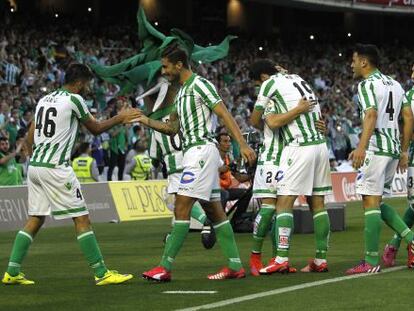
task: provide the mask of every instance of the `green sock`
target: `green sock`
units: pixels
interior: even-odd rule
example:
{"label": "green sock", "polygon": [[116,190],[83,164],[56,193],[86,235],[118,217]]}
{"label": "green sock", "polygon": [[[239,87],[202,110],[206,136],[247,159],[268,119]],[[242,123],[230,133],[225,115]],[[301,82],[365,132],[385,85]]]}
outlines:
{"label": "green sock", "polygon": [[271,225],[272,218],[274,214],[275,210],[275,206],[268,204],[263,204],[260,209],[256,217],[254,226],[253,235],[253,242],[252,253],[261,253],[264,239],[269,230],[269,226]]}
{"label": "green sock", "polygon": [[189,220],[175,220],[173,228],[170,236],[165,246],[164,252],[161,260],[160,265],[164,267],[166,270],[170,271],[172,267],[172,263],[174,262],[176,256],[181,248],[188,233],[189,232],[190,222]]}
{"label": "green sock", "polygon": [[214,227],[216,234],[217,240],[224,255],[228,260],[228,267],[233,270],[237,271],[241,269],[242,267],[241,261],[238,249],[235,240],[233,231],[229,221],[227,220],[217,224]]}
{"label": "green sock", "polygon": [[13,246],[8,265],[7,272],[12,276],[17,276],[20,272],[21,263],[25,257],[30,246],[33,241],[33,237],[28,233],[22,230],[17,233]]}
{"label": "green sock", "polygon": [[377,208],[371,208],[365,210],[365,228],[364,232],[365,238],[365,261],[372,265],[378,265],[379,261],[379,253],[378,255],[380,233],[381,229],[381,211]]}
{"label": "green sock", "polygon": [[[414,222],[414,208],[413,204],[409,204],[409,206],[406,210],[403,217],[403,221],[407,224],[408,228],[411,228],[413,226]],[[401,237],[399,234],[395,234],[393,238],[389,243],[391,245],[392,245],[398,249],[400,246],[402,238]]]}
{"label": "green sock", "polygon": [[326,259],[326,255],[328,247],[330,232],[330,221],[329,216],[327,211],[323,211],[321,212],[316,212],[313,216],[314,228],[316,243],[316,252],[315,259]]}
{"label": "green sock", "polygon": [[380,206],[381,212],[381,216],[384,222],[389,226],[404,239],[407,243],[411,243],[414,239],[414,233],[408,228],[406,223],[405,223],[394,209],[390,206],[384,203],[383,202]]}
{"label": "green sock", "polygon": [[89,265],[94,271],[96,277],[100,278],[103,277],[108,270],[105,265],[97,240],[93,231],[89,231],[78,235],[77,239],[80,246],[81,250],[86,258]]}
{"label": "green sock", "polygon": [[284,211],[278,214],[276,218],[276,225],[278,230],[275,230],[278,238],[277,241],[278,245],[277,250],[277,257],[289,257],[290,239],[292,233],[294,225],[293,220],[293,214],[291,210],[287,210],[289,211]]}
{"label": "green sock", "polygon": [[276,219],[276,215],[274,215],[272,221],[271,233],[272,247],[272,258],[276,257],[277,255],[277,251],[278,235],[278,231]]}
{"label": "green sock", "polygon": [[204,225],[207,218],[205,212],[202,207],[198,201],[196,201],[193,205],[191,211],[191,217],[195,219],[201,223],[203,225]]}

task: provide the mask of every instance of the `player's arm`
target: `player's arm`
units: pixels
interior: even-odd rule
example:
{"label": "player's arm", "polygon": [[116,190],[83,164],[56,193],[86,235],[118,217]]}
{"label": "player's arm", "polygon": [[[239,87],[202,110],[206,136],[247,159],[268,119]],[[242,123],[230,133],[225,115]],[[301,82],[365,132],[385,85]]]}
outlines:
{"label": "player's arm", "polygon": [[121,124],[125,124],[133,122],[139,115],[138,109],[123,109],[115,116],[109,119],[101,121],[97,121],[94,117],[90,115],[81,122],[93,135],[98,135],[108,130],[117,125]]}
{"label": "player's arm", "polygon": [[28,155],[31,156],[33,152],[34,139],[35,123],[32,121],[29,128],[26,138],[25,143],[26,143]]}
{"label": "player's arm", "polygon": [[169,118],[169,122],[163,122],[146,117],[142,111],[140,111],[138,118],[135,120],[146,126],[164,134],[172,136],[176,135],[179,131],[179,121],[178,116],[176,112],[171,113]]}
{"label": "player's arm", "polygon": [[362,127],[363,127],[359,143],[356,149],[349,154],[349,160],[352,160],[352,164],[355,169],[359,169],[362,165],[365,158],[366,153],[366,149],[368,148],[370,138],[371,138],[374,132],[378,115],[375,95],[373,91],[373,85],[368,86],[366,81],[362,81],[358,86],[358,95],[360,104],[363,111],[365,115],[364,119],[362,123]]}
{"label": "player's arm", "polygon": [[408,166],[408,161],[409,157],[408,154],[408,150],[413,134],[413,127],[414,117],[410,106],[403,106],[401,113],[402,118],[403,122],[402,134],[401,147],[402,152],[401,153],[399,164],[398,168],[399,172],[403,173],[407,170]]}
{"label": "player's arm", "polygon": [[213,107],[213,111],[223,122],[225,126],[231,134],[232,136],[240,146],[240,152],[244,160],[249,162],[251,165],[255,161],[256,155],[254,151],[248,145],[244,139],[240,130],[240,129],[222,101],[220,101]]}
{"label": "player's arm", "polygon": [[290,110],[285,113],[277,114],[279,113],[273,113],[266,115],[265,123],[272,129],[279,128],[288,124],[294,120],[300,115],[312,111],[315,105],[316,105],[316,101],[309,101],[303,98],[299,102],[297,106],[291,110]]}
{"label": "player's arm", "polygon": [[265,110],[261,109],[260,110],[255,107],[250,117],[250,122],[253,127],[259,130],[263,130],[264,126],[264,124],[262,120],[262,116],[264,111]]}

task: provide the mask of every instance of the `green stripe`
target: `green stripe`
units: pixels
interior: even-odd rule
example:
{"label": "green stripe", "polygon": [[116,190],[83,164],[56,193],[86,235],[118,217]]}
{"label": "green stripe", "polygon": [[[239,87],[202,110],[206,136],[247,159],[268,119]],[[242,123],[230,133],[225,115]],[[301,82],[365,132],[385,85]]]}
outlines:
{"label": "green stripe", "polygon": [[399,156],[401,155],[397,154],[390,153],[388,152],[377,151],[373,153],[376,155],[383,156],[391,157],[395,159],[399,159],[401,157]]}
{"label": "green stripe", "polygon": [[31,160],[35,162],[37,161],[37,157],[39,156],[40,151],[42,148],[44,144],[45,143],[40,143],[39,145],[35,146],[35,152]]}
{"label": "green stripe", "polygon": [[55,168],[55,165],[50,163],[45,163],[30,161],[29,164],[31,166],[40,167],[51,168]]}
{"label": "green stripe", "polygon": [[175,157],[174,155],[170,155],[167,157],[168,161],[168,169],[169,167],[168,173],[171,174],[171,171],[175,171],[177,170]]}
{"label": "green stripe", "polygon": [[316,187],[311,190],[314,192],[320,192],[325,191],[332,190],[332,186],[329,186],[325,187]]}
{"label": "green stripe", "polygon": [[370,85],[370,89],[372,93],[374,100],[374,106],[377,110],[378,104],[375,92],[374,91],[374,87],[372,83]]}
{"label": "green stripe", "polygon": [[275,83],[274,79],[269,79],[269,82],[267,83],[266,84],[263,91],[263,96],[270,97],[269,94],[270,89],[272,88]]}
{"label": "green stripe", "polygon": [[65,161],[65,157],[70,144],[70,139],[66,144],[66,145],[59,159],[58,165],[60,165],[64,163]]}
{"label": "green stripe", "polygon": [[315,140],[316,136],[317,136],[316,131],[313,127],[313,125],[310,118],[309,113],[306,113],[305,115],[306,123],[311,134],[311,140]]}
{"label": "green stripe", "polygon": [[267,153],[266,159],[267,161],[271,161],[274,149],[275,141],[274,133],[272,133],[272,137],[271,144]]}
{"label": "green stripe", "polygon": [[59,143],[55,144],[47,160],[47,163],[50,163],[51,160],[59,147]]}
{"label": "green stripe", "polygon": [[383,150],[382,143],[382,138],[380,134],[378,129],[375,129],[374,132],[376,139],[377,148],[381,151]]}
{"label": "green stripe", "polygon": [[[277,89],[275,92],[275,96],[279,104],[284,108],[285,112],[289,111],[288,110],[287,106],[283,98]],[[282,130],[287,133],[285,134],[289,137],[287,141],[286,139],[286,142],[290,142],[294,140],[293,136],[289,129],[289,126],[287,125],[282,128]],[[280,108],[279,110],[281,112],[282,112]]]}
{"label": "green stripe", "polygon": [[272,194],[276,194],[277,192],[275,190],[261,189],[255,189],[254,191],[253,189],[253,193],[263,193],[268,194],[268,193]]}
{"label": "green stripe", "polygon": [[220,193],[221,191],[221,189],[214,189],[213,188],[212,193]]}
{"label": "green stripe", "polygon": [[[199,81],[202,82],[205,87],[209,90],[210,94],[214,97],[216,102],[208,106],[211,108],[212,108],[212,105],[217,103],[217,101],[220,101],[221,99],[217,92],[217,91],[211,84],[211,82],[210,82],[205,79],[200,78]],[[197,87],[197,84],[196,85]]]}
{"label": "green stripe", "polygon": [[164,149],[167,154],[171,153],[169,141],[166,135],[162,134],[161,135],[162,141]]}
{"label": "green stripe", "polygon": [[87,210],[86,207],[81,207],[79,208],[72,208],[67,210],[61,211],[52,211],[52,215],[56,216],[59,215],[64,215],[73,214],[85,211]]}
{"label": "green stripe", "polygon": [[361,84],[361,90],[365,103],[365,108],[364,106],[362,110],[365,110],[372,106],[369,101],[368,93],[367,92],[365,87],[366,81],[363,81]]}
{"label": "green stripe", "polygon": [[[195,100],[194,96],[191,96],[190,99],[190,108],[193,124],[194,133],[197,140],[199,140],[201,139],[200,135],[199,126],[199,122],[197,114],[196,103],[195,105]],[[197,85],[194,86],[197,87]],[[201,107],[200,107],[201,109],[203,108]],[[207,134],[206,132],[205,134]]]}
{"label": "green stripe", "polygon": [[74,96],[70,96],[70,99],[72,103],[76,106],[80,114],[80,118],[83,119],[86,115],[87,117],[87,114],[83,108],[81,102]]}
{"label": "green stripe", "polygon": [[316,121],[318,121],[318,114],[315,112],[313,112],[312,115],[313,121],[315,125],[315,130],[317,135],[317,139],[320,140],[320,139],[324,139],[324,135],[321,135],[323,134],[319,132],[316,128]]}
{"label": "green stripe", "polygon": [[321,139],[323,140],[311,141],[299,143],[299,146],[303,146],[316,145],[326,143],[326,140],[325,139]]}
{"label": "green stripe", "polygon": [[43,148],[41,159],[40,157],[39,162],[43,163],[44,161],[44,159],[48,150],[49,150],[51,144],[49,143],[48,142],[45,146],[44,150]]}
{"label": "green stripe", "polygon": [[278,151],[276,156],[275,165],[279,166],[280,165],[280,161],[283,149],[284,147],[283,140],[279,135],[278,142]]}
{"label": "green stripe", "polygon": [[385,129],[383,129],[382,132],[385,138],[386,138],[387,150],[384,150],[387,152],[394,153],[392,149],[392,146],[391,137],[389,137]]}

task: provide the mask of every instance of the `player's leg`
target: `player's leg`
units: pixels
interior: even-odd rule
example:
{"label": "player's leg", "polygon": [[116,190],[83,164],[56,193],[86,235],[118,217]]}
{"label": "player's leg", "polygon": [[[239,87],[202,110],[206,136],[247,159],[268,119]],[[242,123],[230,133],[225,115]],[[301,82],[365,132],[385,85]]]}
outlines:
{"label": "player's leg", "polygon": [[208,278],[214,280],[220,279],[239,278],[245,277],[245,273],[241,261],[238,248],[236,244],[233,230],[219,199],[212,202],[202,202],[209,219],[213,222],[213,226],[216,233],[217,241],[224,255],[227,259],[227,266],[215,274],[209,275]]}
{"label": "player's leg", "polygon": [[311,197],[306,198],[313,216],[314,229],[316,244],[316,251],[315,258],[309,261],[309,264],[300,271],[304,272],[324,272],[328,271],[327,260],[327,252],[330,233],[330,223],[329,216],[325,208],[324,196],[332,193],[332,186],[329,159],[329,153],[325,144],[321,144],[313,147],[313,148],[318,156],[315,162],[312,195]]}
{"label": "player's leg", "polygon": [[371,152],[367,152],[363,165],[359,170],[356,182],[356,192],[362,195],[363,200],[364,218],[365,257],[365,259],[355,266],[347,270],[345,274],[376,273],[380,271],[378,248],[379,248],[379,240],[381,228],[381,216],[380,205],[384,191],[385,177],[386,168],[390,159],[389,157],[375,155]]}
{"label": "player's leg", "polygon": [[171,273],[172,265],[185,240],[186,236],[188,235],[190,224],[190,211],[196,199],[188,196],[177,194],[175,201],[174,213],[175,219],[172,231],[165,245],[160,265],[152,269],[147,271],[142,274],[144,279],[162,282],[167,282],[171,280]]}
{"label": "player's leg", "polygon": [[328,213],[325,209],[324,202],[324,196],[320,195],[316,195],[311,197],[307,197],[307,201],[313,216],[314,232],[315,235],[316,249],[315,257],[309,261],[308,265],[300,270],[303,272],[328,272],[327,259],[327,253],[329,241],[330,231],[330,222]]}
{"label": "player's leg", "polygon": [[263,268],[262,260],[261,256],[264,239],[269,231],[270,227],[272,224],[272,220],[275,213],[276,202],[276,198],[261,198],[261,205],[258,214],[256,215],[253,232],[253,242],[251,251],[250,262],[250,270],[252,275],[257,276],[259,275],[259,271]]}
{"label": "player's leg", "polygon": [[5,284],[11,285],[15,284],[28,285],[34,284],[34,282],[26,279],[20,271],[21,265],[35,236],[45,221],[45,216],[51,214],[50,205],[48,199],[45,194],[39,179],[38,172],[39,168],[33,167],[29,167],[28,174],[28,203],[29,207],[28,210],[29,218],[24,228],[17,233],[12,249],[7,270],[2,281]]}
{"label": "player's leg", "polygon": [[7,270],[2,281],[4,284],[11,285],[17,284],[24,285],[31,285],[35,282],[26,279],[20,271],[21,265],[32,243],[35,236],[40,229],[43,224],[45,220],[45,216],[30,216],[24,228],[17,233],[14,242],[8,264]]}

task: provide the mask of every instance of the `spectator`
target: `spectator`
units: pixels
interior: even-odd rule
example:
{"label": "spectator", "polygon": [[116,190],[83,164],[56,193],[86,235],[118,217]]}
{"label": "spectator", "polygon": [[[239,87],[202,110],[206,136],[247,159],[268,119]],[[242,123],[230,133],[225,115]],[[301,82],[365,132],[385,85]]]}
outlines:
{"label": "spectator", "polygon": [[134,148],[130,150],[127,156],[127,163],[125,173],[131,175],[131,179],[136,180],[146,180],[150,179],[150,177],[152,166],[152,162],[151,158],[147,155],[147,144],[146,140],[135,141]]}
{"label": "spectator", "polygon": [[8,139],[5,137],[0,137],[0,186],[6,186],[21,185],[23,181],[23,173],[22,166],[16,162],[16,155],[20,154],[23,144],[19,144],[14,152],[9,152],[10,146]]}
{"label": "spectator", "polygon": [[91,157],[91,149],[89,143],[82,143],[79,148],[79,153],[80,153],[79,157],[75,158],[72,163],[72,166],[76,175],[78,179],[81,183],[89,183],[94,182],[99,180],[99,173],[97,165],[95,159]]}

